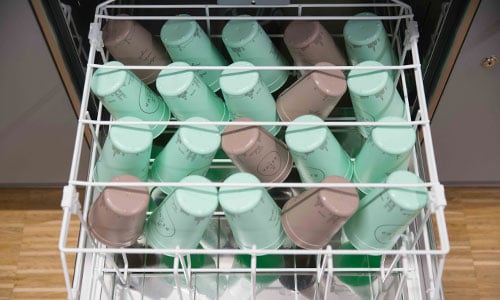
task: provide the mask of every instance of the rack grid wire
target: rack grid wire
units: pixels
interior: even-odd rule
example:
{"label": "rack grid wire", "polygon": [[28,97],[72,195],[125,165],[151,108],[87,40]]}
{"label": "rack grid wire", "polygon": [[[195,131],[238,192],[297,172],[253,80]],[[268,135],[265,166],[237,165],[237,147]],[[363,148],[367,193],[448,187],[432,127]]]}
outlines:
{"label": "rack grid wire", "polygon": [[[410,7],[399,1],[379,3],[296,4],[274,6],[251,5],[120,5],[108,0],[98,6],[89,34],[90,46],[85,82],[68,185],[64,187],[62,203],[63,215],[59,245],[65,280],[69,299],[191,299],[224,298],[224,291],[238,287],[237,297],[252,299],[443,299],[441,282],[446,254],[450,251],[444,215],[446,203],[443,186],[439,182],[432,143],[431,132],[422,80],[420,60],[417,46],[418,30]],[[164,69],[177,67],[157,66],[103,66],[110,57],[102,43],[101,29],[104,22],[111,19],[128,19],[162,23],[171,19],[196,19],[214,41],[222,39],[219,28],[225,21],[236,19],[256,19],[261,22],[286,22],[294,20],[317,20],[329,24],[334,39],[342,39],[342,25],[349,19],[380,19],[385,23],[393,47],[399,57],[400,65],[377,67],[345,66],[324,67],[304,66],[259,66],[253,67],[205,66],[190,66],[181,68],[194,70],[213,69],[288,70],[293,74],[301,70],[339,70],[374,69],[397,70],[395,81],[405,102],[407,121],[403,124],[412,126],[418,134],[409,169],[426,180],[422,184],[353,183],[304,183],[296,182],[247,184],[253,186],[271,187],[276,200],[287,201],[297,189],[315,187],[426,187],[430,201],[408,228],[392,250],[338,250],[335,240],[323,250],[284,249],[270,250],[226,248],[219,247],[221,239],[230,237],[229,228],[223,212],[216,211],[210,224],[215,234],[218,246],[213,249],[151,249],[142,245],[130,248],[110,248],[99,243],[89,234],[85,220],[91,204],[98,194],[96,186],[182,186],[186,184],[170,182],[144,182],[138,183],[94,182],[92,176],[102,139],[109,127],[118,124],[134,124],[138,122],[120,122],[107,118],[102,103],[98,104],[97,116],[92,119],[87,107],[92,99],[90,92],[90,80],[93,72],[99,68],[140,69]],[[363,255],[382,255],[382,263],[377,268],[338,268],[333,265],[334,255],[358,256]],[[375,122],[357,122],[353,116],[333,115],[324,122],[333,133],[357,129],[358,126],[374,126]],[[257,256],[264,254],[272,256],[292,257],[293,266],[286,268],[257,268]],[[346,286],[336,278],[340,274],[370,277],[370,284],[360,287]],[[185,254],[204,255],[212,263],[199,268],[192,268],[190,259],[181,259]],[[85,145],[84,132],[88,128],[92,133],[90,161],[81,160],[81,150]],[[77,248],[68,246],[68,235],[71,222],[77,222],[80,229]],[[264,287],[258,279],[270,274],[292,281],[287,289],[276,280]],[[165,122],[140,122],[144,124],[166,124],[168,132],[183,124],[207,124],[198,122],[185,122],[172,119]],[[233,266],[235,255],[250,254],[250,266]],[[295,267],[298,256],[310,256],[315,262],[307,268]],[[212,168],[234,168],[228,159],[214,159]],[[158,258],[165,254],[174,256],[173,268],[158,263]],[[242,185],[219,182],[189,184],[195,186],[207,185],[216,187]],[[74,273],[71,279],[67,254],[76,254]],[[251,122],[255,125],[275,125],[288,126],[291,122]],[[300,290],[299,286],[305,277],[313,282],[307,290]],[[378,16],[354,16],[355,11],[374,11]],[[253,12],[255,16],[235,16],[234,12],[242,9]],[[88,178],[78,178],[80,167],[88,167]],[[278,44],[284,35],[278,32],[268,34]],[[77,189],[84,189],[84,203],[80,204]],[[377,122],[378,125],[397,126],[402,124]],[[230,122],[209,122],[215,125],[226,125]],[[116,16],[125,10],[130,16]],[[177,15],[189,11],[190,16]],[[304,121],[302,125],[316,125]],[[248,124],[243,121],[230,124]]]}

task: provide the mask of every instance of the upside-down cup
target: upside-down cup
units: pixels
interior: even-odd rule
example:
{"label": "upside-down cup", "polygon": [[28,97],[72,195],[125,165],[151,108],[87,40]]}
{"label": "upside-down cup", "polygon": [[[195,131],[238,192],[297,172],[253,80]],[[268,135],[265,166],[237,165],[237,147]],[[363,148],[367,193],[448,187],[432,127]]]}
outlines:
{"label": "upside-down cup", "polygon": [[[132,186],[110,186],[105,188],[92,205],[89,211],[87,219],[89,231],[95,238],[104,244],[111,247],[128,247],[135,243],[142,233],[149,201],[148,189],[146,187]],[[129,182],[133,183],[142,181],[132,175],[122,175],[113,178],[111,182]]]}
{"label": "upside-down cup", "polygon": [[[160,36],[162,41],[170,56],[174,62],[182,61],[194,66],[226,66],[227,62],[200,26],[195,20],[187,19],[181,19],[173,20],[166,21],[161,30]],[[196,72],[201,78],[214,92],[220,88],[219,83],[219,77],[222,70],[198,70]]]}
{"label": "upside-down cup", "polygon": [[[323,124],[323,120],[316,116],[312,115],[305,115],[295,119],[286,131],[285,140],[289,148],[302,182],[319,182],[328,176],[333,175],[341,176],[349,180],[351,179],[353,169],[351,160],[349,156],[338,142],[328,127]],[[307,125],[295,124],[301,122],[313,122],[318,125]]]}
{"label": "upside-down cup", "polygon": [[[263,127],[256,125],[228,125],[222,135],[222,148],[239,170],[253,174],[262,182],[283,182],[287,178],[291,171],[293,164],[292,158],[285,144],[266,131]],[[254,121],[247,118],[240,118],[233,121]]]}
{"label": "upside-down cup", "polygon": [[[286,27],[283,39],[296,65],[303,66],[313,66],[320,62],[327,62],[331,64],[343,66],[346,65],[346,60],[343,53],[335,43],[328,31],[317,21],[307,21],[302,20],[298,21],[293,21]],[[301,71],[302,75],[308,71]]]}
{"label": "upside-down cup", "polygon": [[[305,249],[320,249],[327,245],[335,234],[339,231],[344,224],[356,211],[359,199],[355,187],[325,187],[323,188],[312,188],[293,198],[287,201],[283,207],[281,220],[284,229],[289,239],[298,246]],[[328,176],[321,183],[349,183],[347,179],[337,176]]]}
{"label": "upside-down cup", "polygon": [[[273,96],[262,80],[260,73],[254,70],[247,70],[229,69],[223,71],[220,80],[221,89],[227,106],[235,118],[245,117],[250,118],[256,121],[280,121],[276,109],[276,103]],[[240,61],[229,65],[235,67],[239,67],[250,68],[255,66],[250,62]],[[281,127],[277,125],[265,125],[264,128],[274,135],[278,133]]]}
{"label": "upside-down cup", "polygon": [[[92,91],[99,99],[107,110],[110,112],[114,119],[118,119],[124,117],[135,117],[145,121],[168,121],[170,118],[170,111],[163,99],[154,92],[130,70],[109,68],[101,68],[96,70],[92,76],[90,86]],[[167,125],[150,125],[154,138],[158,136],[163,132]],[[123,63],[116,61],[111,61],[104,64],[105,66],[114,67],[123,67]]]}
{"label": "upside-down cup", "polygon": [[[302,77],[279,95],[276,105],[278,114],[281,120],[288,122],[292,121],[298,117],[308,114],[312,114],[317,116],[324,120],[328,117],[347,90],[347,86],[345,77],[342,71],[338,70],[316,70]],[[315,66],[333,66],[331,63],[321,62]]]}
{"label": "upside-down cup", "polygon": [[[266,33],[256,20],[230,20],[224,27],[222,33],[222,39],[231,57],[234,62],[241,61],[246,61],[251,63],[256,66],[286,66],[287,64],[284,58],[274,45]],[[270,92],[276,91],[286,83],[289,73],[287,70],[258,70],[259,73]]]}
{"label": "upside-down cup", "polygon": [[[191,70],[165,69],[160,72],[156,81],[156,86],[158,91],[167,104],[175,118],[180,121],[184,121],[192,117],[201,117],[211,121],[229,121],[231,116],[228,109],[223,101],[205,84],[197,73]],[[184,62],[175,62],[168,65],[172,67],[185,67],[190,66]],[[218,125],[217,127],[222,131],[225,126]]]}
{"label": "upside-down cup", "polygon": [[[286,237],[281,226],[281,211],[266,189],[262,187],[243,186],[224,186],[220,188],[219,197],[220,205],[225,213],[236,242],[241,249],[252,249],[254,245],[258,249],[278,249],[283,243]],[[224,183],[240,184],[253,184],[260,183],[258,178],[248,173],[236,173],[225,180]]]}
{"label": "upside-down cup", "polygon": [[[102,36],[104,45],[115,59],[127,65],[163,66],[169,64],[171,60],[167,52],[159,40],[153,38],[152,34],[147,30],[138,22],[133,20],[119,19],[111,19],[106,22],[103,28]],[[141,80],[147,84],[154,82],[160,70],[142,69],[135,69],[131,71],[136,74]],[[118,16],[126,16],[128,15],[122,14]]]}
{"label": "upside-down cup", "polygon": [[[377,61],[384,65],[389,66],[397,64],[397,59],[390,42],[382,22],[383,21],[374,19],[370,20],[356,20],[350,20],[346,22],[343,31],[345,42],[347,55],[352,66],[368,60]],[[363,12],[355,15],[361,17],[376,17],[376,15],[370,12]],[[392,78],[394,79],[395,71],[390,72]]]}

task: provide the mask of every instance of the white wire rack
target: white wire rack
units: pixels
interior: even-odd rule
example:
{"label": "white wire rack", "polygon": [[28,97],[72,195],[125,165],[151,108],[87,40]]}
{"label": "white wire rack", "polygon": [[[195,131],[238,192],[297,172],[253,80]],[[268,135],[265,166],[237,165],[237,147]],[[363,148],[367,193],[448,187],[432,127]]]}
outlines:
{"label": "white wire rack", "polygon": [[[417,47],[418,31],[410,7],[399,1],[375,3],[299,4],[272,6],[247,5],[243,6],[213,5],[117,5],[109,1],[98,5],[89,36],[91,46],[68,186],[64,188],[62,203],[63,215],[59,246],[69,299],[193,299],[222,298],[226,289],[231,289],[228,278],[238,278],[235,285],[241,289],[236,296],[251,299],[442,299],[443,295],[441,282],[446,254],[450,250],[444,215],[446,202],[443,188],[438,179]],[[134,183],[94,182],[92,176],[102,139],[110,125],[126,123],[103,118],[104,108],[100,102],[96,118],[91,118],[88,110],[91,75],[96,68],[115,68],[98,63],[99,58],[105,62],[109,56],[103,45],[100,31],[106,19],[134,19],[162,24],[169,19],[195,19],[202,25],[213,41],[221,40],[220,25],[234,18],[259,20],[265,22],[287,22],[293,20],[319,20],[329,28],[333,37],[342,41],[342,26],[349,19],[381,19],[385,24],[401,64],[376,68],[397,70],[396,82],[406,105],[407,125],[413,126],[417,132],[418,139],[412,155],[411,170],[425,179],[423,183],[398,185],[381,183],[313,184],[296,182],[251,184],[257,186],[273,187],[273,195],[277,201],[287,200],[298,189],[308,187],[340,186],[370,187],[422,186],[428,189],[430,202],[427,207],[422,210],[393,249],[365,251],[337,249],[338,236],[326,249],[316,250],[282,249],[274,250],[240,250],[231,243],[231,235],[223,212],[215,212],[211,225],[217,243],[213,249],[152,249],[144,247],[139,239],[137,248],[109,248],[95,241],[88,232],[85,220],[90,206],[98,193],[96,186],[181,186],[185,184],[170,182],[156,183],[150,182]],[[314,258],[315,264],[304,267],[257,268],[257,256],[262,254],[286,257],[306,255]],[[338,268],[333,265],[334,255],[382,255],[382,264],[376,268]],[[338,116],[334,115],[324,123],[334,132],[356,130],[358,126],[374,126],[375,122],[358,122],[351,116]],[[374,67],[337,66],[333,67],[293,66],[283,67],[262,66],[242,69],[268,70],[285,69],[294,72],[301,70],[336,69],[346,71],[356,69],[374,69]],[[347,287],[338,280],[337,275],[354,273],[360,276],[367,276],[373,280],[366,288]],[[93,133],[92,153],[90,161],[81,161],[85,126]],[[273,274],[277,277],[292,279],[291,287],[286,288],[277,280],[262,287],[258,279],[261,274]],[[213,263],[199,268],[192,267],[190,258],[185,261],[180,257],[187,254],[201,254]],[[270,9],[279,14],[238,17],[231,12],[241,9],[248,11]],[[67,245],[71,222],[78,222],[80,233],[77,247]],[[182,124],[200,124],[200,122],[181,122],[172,120],[165,122],[140,122],[144,124],[168,124],[167,133]],[[233,266],[235,255],[250,254],[250,266]],[[164,253],[175,256],[173,267],[166,267],[157,261]],[[299,291],[300,276],[310,276],[313,283],[307,291]],[[212,168],[233,168],[229,159],[214,159]],[[67,254],[76,254],[74,273],[71,279]],[[117,68],[130,69],[165,69],[167,66],[125,66]],[[377,17],[354,17],[355,13],[366,10],[377,12]],[[233,69],[237,67],[190,66],[183,69]],[[242,184],[213,182],[189,185],[229,186]],[[254,122],[251,124],[288,126],[290,122]],[[89,166],[87,178],[78,178],[78,168]],[[274,43],[282,42],[282,32],[270,32]],[[77,187],[85,191],[83,206],[78,201]],[[203,287],[207,282],[212,285],[213,293],[207,293]],[[115,16],[117,11],[127,11],[131,16]],[[230,122],[210,122],[216,125],[224,125]],[[396,126],[401,123],[384,123],[383,125]],[[188,12],[192,16],[176,16]]]}

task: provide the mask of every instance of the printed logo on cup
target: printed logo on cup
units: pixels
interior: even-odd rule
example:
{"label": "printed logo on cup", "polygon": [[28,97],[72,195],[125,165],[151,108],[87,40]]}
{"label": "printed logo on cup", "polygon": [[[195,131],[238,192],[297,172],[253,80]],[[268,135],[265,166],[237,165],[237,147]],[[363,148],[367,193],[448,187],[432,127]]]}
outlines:
{"label": "printed logo on cup", "polygon": [[320,169],[312,167],[306,167],[306,168],[308,171],[308,175],[312,178],[314,182],[319,182],[323,180],[326,176],[325,172],[324,172]]}
{"label": "printed logo on cup", "polygon": [[281,165],[282,165],[281,159],[277,151],[273,151],[267,154],[266,154],[262,160],[259,164],[257,169],[260,174],[267,176],[271,176],[275,174],[281,169]]}
{"label": "printed logo on cup", "polygon": [[172,221],[170,216],[168,212],[164,210],[159,210],[158,213],[158,217],[151,221],[151,225],[153,225],[149,227],[158,234],[164,237],[171,237],[175,235],[176,231],[175,225]]}
{"label": "printed logo on cup", "polygon": [[159,109],[160,103],[158,98],[156,94],[152,91],[148,89],[143,89],[142,85],[139,97],[139,105],[141,110],[145,113],[151,114],[155,112]]}

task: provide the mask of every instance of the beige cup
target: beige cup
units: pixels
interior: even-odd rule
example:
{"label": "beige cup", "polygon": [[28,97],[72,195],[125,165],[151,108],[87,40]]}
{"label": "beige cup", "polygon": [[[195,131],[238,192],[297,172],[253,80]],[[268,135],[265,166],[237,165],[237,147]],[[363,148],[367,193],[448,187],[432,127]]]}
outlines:
{"label": "beige cup", "polygon": [[[293,21],[286,27],[284,34],[284,41],[296,65],[301,66],[310,66],[315,65],[320,62],[327,62],[336,65],[346,65],[346,60],[341,50],[337,47],[328,31],[317,21]],[[308,71],[301,71],[302,75]]]}
{"label": "beige cup", "polygon": [[[127,20],[117,19],[115,20],[108,20],[104,26],[102,35],[104,44],[114,58],[126,65],[164,66],[172,62],[160,40],[154,39],[149,31],[148,31],[136,21],[132,20]],[[161,70],[136,69],[138,70],[132,70],[144,83],[149,84],[155,81],[158,74]],[[126,16],[124,13],[118,16]]]}
{"label": "beige cup", "polygon": [[[113,187],[105,187],[104,190],[91,206],[87,219],[89,230],[94,237],[105,245],[113,247],[127,247],[132,245],[139,237],[142,233],[149,201],[149,195],[147,187],[135,187],[131,186]],[[122,175],[113,178],[111,182],[141,182],[138,178],[130,175]]]}
{"label": "beige cup", "polygon": [[[308,114],[316,115],[322,119],[326,119],[335,107],[341,98],[345,93],[347,89],[347,85],[345,77],[342,71],[338,70],[316,70],[302,77],[280,95],[277,100],[277,111],[281,120],[289,122],[300,116]],[[333,66],[331,63],[321,62],[315,66]]]}
{"label": "beige cup", "polygon": [[[340,230],[343,225],[356,211],[359,201],[356,189],[352,187],[344,188],[312,188],[293,198],[287,201],[283,208],[281,221],[284,229],[290,240],[298,246],[305,249],[319,249],[327,245],[335,234]],[[349,181],[342,177],[338,176],[328,176],[321,183],[348,183]]]}
{"label": "beige cup", "polygon": [[[241,171],[251,173],[257,177],[262,182],[282,182],[287,178],[291,171],[293,162],[290,154],[285,144],[273,136],[261,126],[253,125],[228,125],[222,134],[222,148],[228,156]],[[233,120],[243,122],[254,121],[248,118],[240,118]]]}

